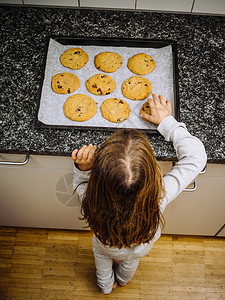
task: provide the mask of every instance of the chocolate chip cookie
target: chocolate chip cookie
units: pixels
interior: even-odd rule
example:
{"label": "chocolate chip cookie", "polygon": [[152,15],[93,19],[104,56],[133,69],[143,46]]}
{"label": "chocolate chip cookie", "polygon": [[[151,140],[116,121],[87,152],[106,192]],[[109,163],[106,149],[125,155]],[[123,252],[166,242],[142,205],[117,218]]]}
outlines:
{"label": "chocolate chip cookie", "polygon": [[[145,102],[142,106],[141,110],[140,111],[140,115],[143,113],[151,114],[151,110],[148,102]],[[146,120],[147,122],[147,120],[143,118],[143,120]]]}
{"label": "chocolate chip cookie", "polygon": [[152,57],[144,53],[140,53],[131,57],[128,61],[128,67],[130,71],[136,74],[140,75],[144,75],[148,74],[154,70],[155,68],[155,62]]}
{"label": "chocolate chip cookie", "polygon": [[80,82],[79,78],[72,73],[59,73],[52,77],[52,87],[53,91],[59,94],[65,94],[72,93],[79,88],[80,84]]}
{"label": "chocolate chip cookie", "polygon": [[82,68],[88,61],[88,55],[85,51],[80,48],[71,48],[67,50],[61,55],[60,60],[63,66],[67,67],[74,70]]}
{"label": "chocolate chip cookie", "polygon": [[139,76],[133,76],[123,82],[122,87],[122,92],[125,97],[128,98],[132,100],[142,100],[148,97],[150,94],[152,90],[152,86],[151,82],[147,79],[143,77]]}
{"label": "chocolate chip cookie", "polygon": [[74,121],[78,121],[81,122],[86,121],[90,119],[96,114],[97,110],[97,106],[94,100],[90,97],[86,95],[82,94],[77,94],[70,96],[67,100],[64,105],[64,113],[66,117]]}
{"label": "chocolate chip cookie", "polygon": [[114,79],[109,76],[105,74],[98,74],[93,76],[86,81],[86,87],[89,92],[96,95],[107,95],[113,92],[116,86]]}
{"label": "chocolate chip cookie", "polygon": [[101,108],[102,116],[106,119],[111,122],[119,123],[129,118],[130,110],[128,103],[125,101],[120,99],[114,98],[110,98],[106,100],[105,100],[101,106]]}
{"label": "chocolate chip cookie", "polygon": [[116,53],[112,52],[101,52],[103,53],[99,53],[95,58],[95,64],[96,68],[104,72],[110,72],[108,73],[115,72],[122,64],[122,60],[120,55]]}

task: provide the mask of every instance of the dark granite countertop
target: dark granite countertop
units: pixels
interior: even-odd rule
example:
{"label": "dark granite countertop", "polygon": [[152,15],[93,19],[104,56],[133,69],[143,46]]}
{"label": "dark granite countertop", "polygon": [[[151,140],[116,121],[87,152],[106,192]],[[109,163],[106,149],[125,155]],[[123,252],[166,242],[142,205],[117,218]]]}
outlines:
{"label": "dark granite countertop", "polygon": [[[0,6],[1,39],[0,50],[1,55],[0,66],[0,129],[0,153],[26,153],[41,155],[59,155],[68,156],[75,147],[90,143],[99,144],[112,133],[108,131],[67,129],[35,128],[34,123],[38,97],[42,81],[42,71],[46,50],[47,37],[52,35],[69,36],[155,39],[168,39],[177,41],[178,51],[178,58],[180,113],[180,120],[184,122],[190,132],[198,137],[205,145],[209,162],[220,163],[225,163],[224,132],[225,101],[224,88],[224,36],[224,17],[130,11],[92,10],[84,10],[57,8],[46,8],[11,6]],[[158,159],[167,160],[174,160],[176,156],[171,144],[165,141],[159,133],[147,134]]]}

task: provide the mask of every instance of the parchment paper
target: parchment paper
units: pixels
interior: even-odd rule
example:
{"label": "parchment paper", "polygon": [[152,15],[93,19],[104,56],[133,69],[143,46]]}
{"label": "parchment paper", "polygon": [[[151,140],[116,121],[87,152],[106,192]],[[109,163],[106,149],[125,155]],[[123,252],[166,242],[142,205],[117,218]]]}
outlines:
{"label": "parchment paper", "polygon": [[[46,125],[75,126],[81,127],[106,128],[112,127],[117,128],[156,129],[156,125],[148,123],[141,118],[139,113],[142,106],[146,99],[135,101],[128,99],[122,95],[121,88],[123,81],[132,76],[136,75],[127,68],[128,59],[135,54],[143,52],[153,57],[157,67],[149,74],[143,76],[152,82],[152,92],[158,94],[162,94],[166,99],[171,101],[173,106],[174,99],[173,84],[173,66],[172,47],[168,46],[161,48],[142,48],[122,47],[100,46],[68,45],[63,45],[50,38],[46,62],[46,66],[38,114],[38,120]],[[97,54],[105,51],[115,52],[121,55],[123,63],[121,67],[116,71],[112,73],[105,73],[115,79],[116,84],[116,88],[112,94],[97,96],[87,91],[85,83],[87,79],[96,74],[104,73],[104,72],[97,70],[94,63],[94,59]],[[89,120],[84,122],[77,122],[66,118],[64,114],[63,108],[65,101],[72,95],[81,93],[92,97],[97,104],[97,112],[95,116]],[[104,100],[109,98],[119,98],[124,100],[128,103],[131,110],[129,118],[121,123],[112,123],[103,118],[101,112],[100,107]],[[73,93],[63,95],[55,93],[51,87],[51,80],[54,75],[63,72],[70,72],[76,75],[80,80],[80,87]],[[89,55],[89,61],[84,67],[78,70],[74,70],[64,67],[60,61],[60,57],[63,52],[72,47],[75,48],[81,48]],[[174,116],[174,107],[173,114]]]}

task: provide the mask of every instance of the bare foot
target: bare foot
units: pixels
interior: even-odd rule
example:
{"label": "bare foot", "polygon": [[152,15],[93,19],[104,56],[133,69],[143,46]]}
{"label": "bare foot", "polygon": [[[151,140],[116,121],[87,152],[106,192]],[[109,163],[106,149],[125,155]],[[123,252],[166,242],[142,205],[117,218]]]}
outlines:
{"label": "bare foot", "polygon": [[114,290],[117,286],[117,282],[114,282],[113,284],[113,288]]}

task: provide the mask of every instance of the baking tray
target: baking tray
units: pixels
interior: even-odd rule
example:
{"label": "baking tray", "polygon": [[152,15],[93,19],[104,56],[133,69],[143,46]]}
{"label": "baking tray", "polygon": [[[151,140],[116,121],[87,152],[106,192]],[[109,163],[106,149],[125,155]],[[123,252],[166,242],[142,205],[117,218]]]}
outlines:
{"label": "baking tray", "polygon": [[[113,123],[112,127],[104,126],[94,127],[90,126],[86,126],[84,122],[82,122],[82,126],[78,124],[74,121],[74,125],[49,125],[42,122],[38,119],[38,114],[40,106],[43,85],[45,74],[46,65],[49,42],[50,44],[50,39],[52,39],[60,44],[65,46],[70,45],[83,46],[114,47],[118,48],[117,54],[118,52],[120,55],[120,47],[137,48],[153,48],[157,49],[162,48],[167,46],[171,46],[172,50],[172,56],[173,88],[173,115],[179,122],[179,107],[178,84],[178,78],[177,55],[177,45],[176,41],[170,40],[141,39],[101,38],[102,37],[97,38],[57,36],[49,36],[47,42],[45,59],[44,61],[42,75],[42,82],[38,99],[37,100],[37,107],[35,119],[35,127],[40,128],[70,129],[89,130],[96,130],[113,131],[122,128],[131,128],[126,126],[121,125],[123,123]],[[140,130],[145,131],[149,133],[157,132],[157,125],[153,128],[140,128]],[[63,72],[71,72],[76,71],[68,69]],[[101,72],[96,69],[96,74]],[[74,93],[66,95],[69,97]],[[132,73],[130,76],[137,75]],[[109,76],[113,73],[107,73]],[[123,97],[126,102],[127,98]],[[145,100],[143,103],[147,101]]]}

